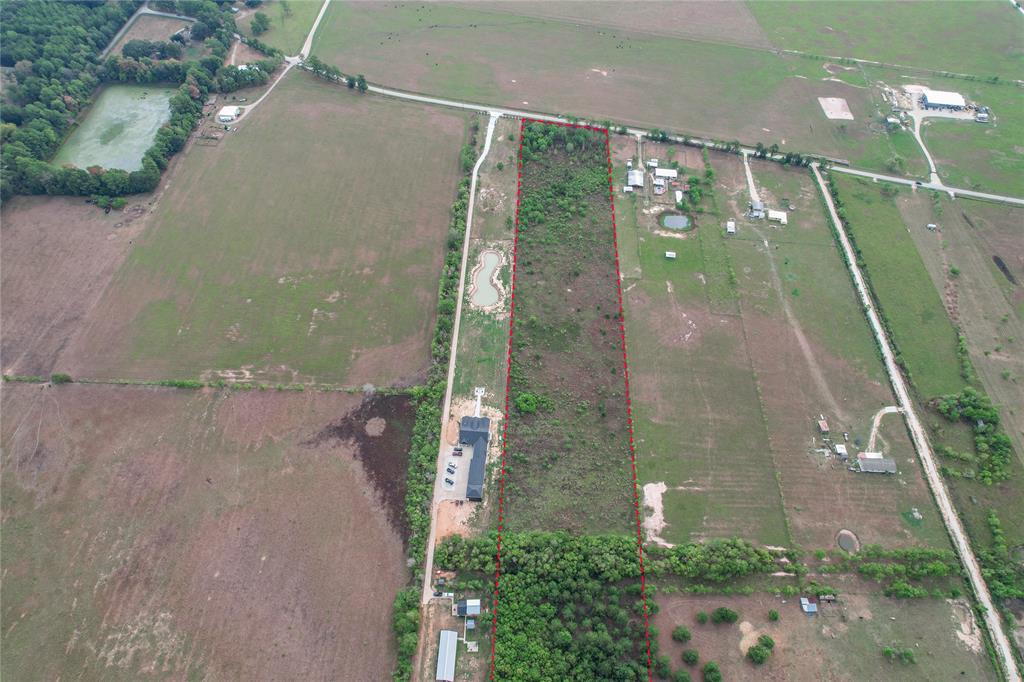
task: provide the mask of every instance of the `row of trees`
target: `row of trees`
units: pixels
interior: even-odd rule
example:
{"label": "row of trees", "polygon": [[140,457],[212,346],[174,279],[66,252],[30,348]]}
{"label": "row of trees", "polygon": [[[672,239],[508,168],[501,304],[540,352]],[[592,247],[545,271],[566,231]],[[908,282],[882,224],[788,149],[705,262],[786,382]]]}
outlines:
{"label": "row of trees", "polygon": [[[368,85],[364,75],[360,74],[356,75],[344,75],[339,68],[324,62],[314,55],[311,55],[305,62],[305,66],[315,75],[321,78],[334,82],[339,82],[344,81],[349,90],[358,89],[361,93],[365,93],[368,89]],[[463,169],[467,172],[472,167]],[[465,146],[462,151],[465,153]]]}

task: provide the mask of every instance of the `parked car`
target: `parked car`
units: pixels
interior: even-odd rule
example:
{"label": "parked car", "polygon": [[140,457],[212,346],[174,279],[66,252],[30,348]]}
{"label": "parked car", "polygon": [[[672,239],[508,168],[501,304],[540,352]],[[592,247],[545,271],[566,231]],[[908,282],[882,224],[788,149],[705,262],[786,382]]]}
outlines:
{"label": "parked car", "polygon": [[448,466],[446,469],[446,472],[451,475],[453,475],[456,473],[456,469],[452,466]]}
{"label": "parked car", "polygon": [[451,485],[453,486],[455,482],[451,479],[449,478],[445,478],[444,481],[446,484]]}

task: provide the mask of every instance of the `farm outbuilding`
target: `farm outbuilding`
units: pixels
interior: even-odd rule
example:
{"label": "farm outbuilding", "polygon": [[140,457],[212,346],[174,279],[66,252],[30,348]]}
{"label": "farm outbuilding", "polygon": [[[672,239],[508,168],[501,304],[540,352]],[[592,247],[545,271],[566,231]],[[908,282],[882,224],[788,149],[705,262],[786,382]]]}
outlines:
{"label": "farm outbuilding", "polygon": [[818,606],[816,598],[812,597],[800,597],[800,605],[803,612],[808,615],[815,615],[818,611]]}
{"label": "farm outbuilding", "polygon": [[489,439],[489,417],[480,417],[466,416],[461,419],[459,439],[461,444],[472,448],[472,458],[470,463],[466,493],[466,499],[473,501],[478,501],[482,500],[485,475],[486,471],[486,462]]}
{"label": "farm outbuilding", "polygon": [[928,109],[944,108],[959,109],[965,108],[967,104],[963,96],[959,93],[947,91],[930,90],[926,90],[922,97],[922,105]]}
{"label": "farm outbuilding", "polygon": [[863,452],[858,455],[858,460],[861,471],[867,473],[874,473],[893,474],[897,473],[897,466],[894,460],[881,456],[880,453],[869,453]]}
{"label": "farm outbuilding", "polygon": [[760,219],[764,218],[764,214],[765,208],[763,202],[758,200],[759,201],[751,201],[750,204],[749,217],[755,219]]}
{"label": "farm outbuilding", "polygon": [[230,122],[236,119],[241,114],[241,107],[237,106],[225,106],[218,111],[217,118],[218,121],[224,123]]}
{"label": "farm outbuilding", "polygon": [[768,220],[780,223],[782,225],[788,225],[788,219],[786,211],[781,211],[769,209],[767,212],[767,216]]}
{"label": "farm outbuilding", "polygon": [[668,168],[655,168],[655,177],[662,178],[674,179],[678,178],[678,171],[674,169]]}
{"label": "farm outbuilding", "polygon": [[460,617],[477,616],[481,614],[481,600],[477,598],[478,599],[467,599],[461,600],[455,604],[455,607],[452,614]]}
{"label": "farm outbuilding", "polygon": [[442,630],[440,634],[438,656],[436,672],[436,678],[437,682],[454,682],[455,678],[455,668],[458,638],[458,633],[451,630]]}
{"label": "farm outbuilding", "polygon": [[644,174],[642,170],[629,170],[627,173],[627,186],[643,188],[644,186]]}

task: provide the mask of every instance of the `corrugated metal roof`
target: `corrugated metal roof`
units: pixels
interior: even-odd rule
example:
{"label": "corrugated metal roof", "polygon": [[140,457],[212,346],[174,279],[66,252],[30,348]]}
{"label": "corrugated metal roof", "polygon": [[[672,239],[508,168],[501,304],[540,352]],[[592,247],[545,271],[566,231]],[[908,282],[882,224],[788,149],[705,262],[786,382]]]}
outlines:
{"label": "corrugated metal roof", "polygon": [[454,682],[455,678],[455,666],[457,650],[458,636],[457,632],[449,630],[442,630],[440,634],[436,678],[437,682]]}
{"label": "corrugated metal roof", "polygon": [[958,107],[962,107],[966,106],[966,102],[963,96],[958,93],[949,91],[927,90],[924,94],[925,100],[929,105]]}

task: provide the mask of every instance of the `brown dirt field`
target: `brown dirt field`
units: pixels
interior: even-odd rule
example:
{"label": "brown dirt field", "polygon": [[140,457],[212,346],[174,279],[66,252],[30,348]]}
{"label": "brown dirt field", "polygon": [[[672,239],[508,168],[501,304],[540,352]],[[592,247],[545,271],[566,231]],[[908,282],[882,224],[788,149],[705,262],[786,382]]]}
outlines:
{"label": "brown dirt field", "polygon": [[[387,494],[374,478],[384,471],[403,478],[409,431],[400,450],[377,454],[388,466],[361,466],[376,449],[358,452],[367,439],[335,437],[338,427],[354,432],[360,418],[370,415],[360,396],[340,393],[223,392],[80,385],[5,385],[2,398],[4,603],[2,609],[3,677],[13,679],[382,679],[395,663],[390,628],[390,603],[407,578],[401,537],[388,521]],[[382,440],[397,422],[388,420]]]}
{"label": "brown dirt field", "polygon": [[[4,374],[47,375],[58,368],[58,357],[94,306],[140,233],[144,222],[138,215],[149,210],[147,203],[134,203],[124,212],[113,211],[108,214],[80,198],[62,197],[14,197],[4,203],[0,219],[3,248],[0,252],[0,306],[3,310],[2,333],[0,337]],[[135,201],[148,202],[148,195],[141,195]]]}
{"label": "brown dirt field", "polygon": [[132,40],[166,41],[181,28],[188,26],[189,22],[168,17],[149,15],[143,15],[138,17],[131,27],[112,50],[110,54],[119,54],[125,45]]}
{"label": "brown dirt field", "polygon": [[[972,651],[957,636],[959,611],[945,599],[892,600],[873,593],[872,586],[854,580],[841,589],[839,604],[822,604],[818,616],[808,617],[800,611],[798,597],[784,599],[773,595],[731,596],[672,594],[659,593],[656,600],[661,609],[650,621],[657,630],[661,653],[669,655],[673,669],[687,668],[680,659],[684,649],[696,649],[700,658],[696,668],[688,668],[695,680],[700,678],[699,668],[709,661],[717,661],[726,680],[847,681],[870,679],[904,680],[955,679],[996,679],[985,655]],[[761,634],[768,634],[776,642],[770,660],[757,668],[745,658],[745,652]],[[740,613],[739,622],[731,625],[697,624],[697,611],[709,612],[724,605]],[[886,660],[880,650],[889,645],[914,648],[918,664],[909,667]],[[686,645],[671,640],[671,632],[678,624],[688,627],[693,637]],[[781,619],[772,623],[767,616],[770,609],[778,610]]]}
{"label": "brown dirt field", "polygon": [[[238,65],[246,64],[252,62],[258,61],[265,58],[263,54],[251,47],[237,40],[232,47],[227,63]],[[233,62],[231,59],[233,56]]]}
{"label": "brown dirt field", "polygon": [[478,9],[506,12],[521,16],[536,17],[651,34],[769,48],[773,46],[746,4],[737,2],[715,2],[698,0],[682,3],[661,1],[640,3],[617,3],[605,2],[598,5],[575,2],[539,2],[533,1],[470,3],[460,3]]}

